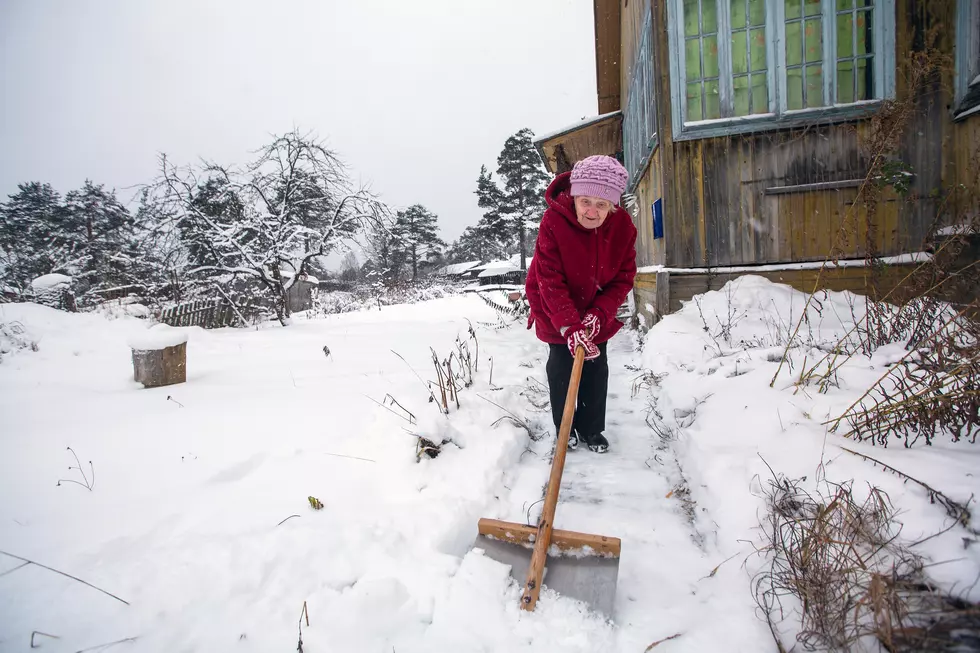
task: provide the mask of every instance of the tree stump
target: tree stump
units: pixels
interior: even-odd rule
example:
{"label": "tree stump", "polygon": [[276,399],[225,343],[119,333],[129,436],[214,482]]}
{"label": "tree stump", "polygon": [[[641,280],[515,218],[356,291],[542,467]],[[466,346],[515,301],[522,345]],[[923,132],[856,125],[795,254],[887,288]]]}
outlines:
{"label": "tree stump", "polygon": [[134,380],[149,388],[186,382],[186,350],[187,334],[178,329],[163,329],[155,328],[130,341],[134,371]]}

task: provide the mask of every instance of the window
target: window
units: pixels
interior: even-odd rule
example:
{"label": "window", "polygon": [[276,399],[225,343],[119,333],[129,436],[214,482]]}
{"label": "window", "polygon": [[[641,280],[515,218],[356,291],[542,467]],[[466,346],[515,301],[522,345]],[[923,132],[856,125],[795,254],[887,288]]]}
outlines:
{"label": "window", "polygon": [[625,166],[634,184],[656,146],[657,135],[656,130],[655,78],[653,72],[652,35],[652,14],[648,8],[639,33],[636,53],[630,72],[627,103],[623,126]]}
{"label": "window", "polygon": [[976,113],[975,109],[980,106],[980,0],[959,0],[956,28],[956,86],[955,105],[960,118],[970,114]]}
{"label": "window", "polygon": [[672,0],[669,8],[674,127],[679,138],[711,132],[728,133],[759,128],[759,123],[782,123],[806,119],[815,112],[847,114],[863,108],[862,103],[894,95],[894,0]]}

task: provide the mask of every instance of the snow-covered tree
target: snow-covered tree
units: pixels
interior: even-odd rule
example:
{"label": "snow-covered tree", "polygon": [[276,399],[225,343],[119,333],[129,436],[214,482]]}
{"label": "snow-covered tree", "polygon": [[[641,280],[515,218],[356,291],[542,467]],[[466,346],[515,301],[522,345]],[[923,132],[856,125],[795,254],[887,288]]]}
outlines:
{"label": "snow-covered tree", "polygon": [[533,133],[530,129],[524,128],[508,138],[497,160],[498,166],[497,173],[504,182],[500,212],[504,215],[511,225],[511,231],[516,235],[522,270],[526,270],[526,257],[534,241],[537,225],[545,208],[544,192],[550,179],[533,144]]}
{"label": "snow-covered tree", "polygon": [[478,198],[478,206],[484,210],[483,214],[477,225],[476,229],[481,239],[485,241],[488,248],[494,250],[492,256],[499,257],[510,255],[516,251],[517,239],[515,231],[511,228],[503,212],[504,195],[499,186],[493,181],[491,173],[487,171],[486,166],[482,166],[478,177],[476,194]]}
{"label": "snow-covered tree", "polygon": [[421,205],[416,204],[403,211],[398,212],[393,231],[398,243],[398,248],[403,255],[406,263],[411,265],[413,283],[417,281],[419,264],[429,259],[430,255],[441,251],[445,244],[438,236],[437,216]]}
{"label": "snow-covered tree", "polygon": [[318,140],[295,130],[275,137],[272,142],[258,151],[256,158],[242,170],[207,162],[202,168],[178,167],[162,156],[160,177],[151,186],[158,203],[172,218],[183,239],[196,250],[188,274],[205,276],[215,282],[248,279],[271,300],[276,316],[283,325],[289,324],[288,290],[300,274],[307,271],[313,261],[329,254],[340,243],[355,236],[363,227],[386,213],[384,206],[365,190],[353,188],[342,162]]}
{"label": "snow-covered tree", "polygon": [[6,203],[0,204],[0,278],[6,284],[24,293],[34,278],[57,271],[63,262],[52,239],[52,234],[61,220],[64,210],[60,195],[47,183],[30,182],[18,184],[18,193],[9,195]]}
{"label": "snow-covered tree", "polygon": [[65,209],[53,239],[58,251],[65,263],[65,271],[76,279],[78,294],[92,293],[132,283],[137,280],[127,271],[129,258],[121,253],[132,243],[133,218],[129,212],[118,200],[114,191],[106,191],[103,184],[96,185],[86,179],[82,189],[69,192],[65,198]]}

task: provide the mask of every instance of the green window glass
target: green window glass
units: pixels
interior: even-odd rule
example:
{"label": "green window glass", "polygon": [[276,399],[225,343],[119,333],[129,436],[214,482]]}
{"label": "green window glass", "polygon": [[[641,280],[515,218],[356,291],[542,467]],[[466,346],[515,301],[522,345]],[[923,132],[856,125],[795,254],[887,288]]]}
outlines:
{"label": "green window glass", "polygon": [[686,102],[688,120],[716,119],[721,117],[718,24],[718,6],[716,0],[683,0],[684,16]]}
{"label": "green window glass", "polygon": [[794,110],[823,106],[824,101],[822,0],[784,0],[785,24],[785,45],[787,88],[787,109]]}
{"label": "green window glass", "polygon": [[743,116],[769,112],[765,23],[766,19],[766,0],[730,0],[730,18],[732,27],[731,48],[733,83],[733,116]]}
{"label": "green window glass", "polygon": [[836,103],[847,103],[872,99],[875,91],[873,43],[873,22],[874,0],[836,0],[836,37],[837,41],[836,54]]}

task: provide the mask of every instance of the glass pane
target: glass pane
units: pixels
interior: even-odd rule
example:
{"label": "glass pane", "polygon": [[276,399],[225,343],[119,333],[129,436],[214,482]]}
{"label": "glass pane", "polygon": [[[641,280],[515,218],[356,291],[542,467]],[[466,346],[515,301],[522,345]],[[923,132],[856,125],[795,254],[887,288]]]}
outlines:
{"label": "glass pane", "polygon": [[786,24],[786,61],[787,65],[798,65],[802,63],[802,34],[800,22]]}
{"label": "glass pane", "polygon": [[768,102],[768,81],[765,75],[753,75],[751,81],[752,105],[752,113],[765,113],[769,111]]}
{"label": "glass pane", "polygon": [[870,54],[872,50],[872,30],[873,20],[870,9],[867,11],[859,12],[856,19],[857,23],[857,39],[856,46],[857,54]]}
{"label": "glass pane", "polygon": [[700,33],[699,26],[699,0],[684,0],[684,4],[683,8],[684,14],[685,36],[693,36]]}
{"label": "glass pane", "polygon": [[870,99],[874,96],[873,77],[873,60],[869,58],[859,59],[856,63],[858,76],[857,93],[856,100],[866,100]]}
{"label": "glass pane", "polygon": [[751,30],[750,37],[751,71],[763,71],[767,69],[766,52],[765,28],[757,28]]}
{"label": "glass pane", "polygon": [[687,84],[687,120],[693,121],[702,119],[701,84],[699,82],[691,84]]}
{"label": "glass pane", "polygon": [[731,23],[733,29],[743,29],[746,25],[746,0],[731,0]]}
{"label": "glass pane", "polygon": [[803,93],[802,68],[793,68],[787,70],[787,106],[789,110],[797,110],[803,108]]}
{"label": "glass pane", "polygon": [[853,0],[837,0],[837,10],[844,10],[853,8]]}
{"label": "glass pane", "polygon": [[838,62],[837,67],[837,103],[850,103],[854,101],[854,93],[853,86],[854,82],[853,61],[848,60]]}
{"label": "glass pane", "polygon": [[718,36],[703,37],[704,77],[716,77],[719,75],[718,52]]}
{"label": "glass pane", "polygon": [[700,79],[702,77],[701,70],[699,39],[696,38],[686,41],[685,59],[686,73],[686,80]]}
{"label": "glass pane", "polygon": [[765,0],[750,0],[750,25],[755,26],[760,26],[765,24]]}
{"label": "glass pane", "polygon": [[740,74],[748,72],[747,34],[745,31],[739,31],[732,34],[732,68],[734,74]]}
{"label": "glass pane", "polygon": [[705,116],[708,119],[721,118],[719,84],[718,80],[705,81],[705,105],[706,103]]}
{"label": "glass pane", "polygon": [[750,114],[750,99],[749,76],[738,76],[733,79],[734,101],[734,111],[736,116],[744,116]]}
{"label": "glass pane", "polygon": [[822,21],[819,17],[815,19],[807,19],[805,25],[805,43],[806,47],[805,54],[805,60],[809,63],[822,61],[823,57],[822,28]]}
{"label": "glass pane", "polygon": [[713,33],[717,31],[717,5],[716,0],[702,0],[702,33]]}
{"label": "glass pane", "polygon": [[808,108],[823,106],[823,78],[821,66],[808,66],[806,69],[806,103]]}
{"label": "glass pane", "polygon": [[801,18],[801,0],[785,0],[785,18],[790,19]]}
{"label": "glass pane", "polygon": [[874,3],[874,0],[858,0],[857,5],[859,7],[872,7]]}
{"label": "glass pane", "polygon": [[845,14],[839,14],[837,17],[837,57],[842,58],[853,57],[853,51],[852,14],[849,13]]}
{"label": "glass pane", "polygon": [[804,7],[806,16],[817,16],[821,14],[822,4],[822,0],[804,0]]}

